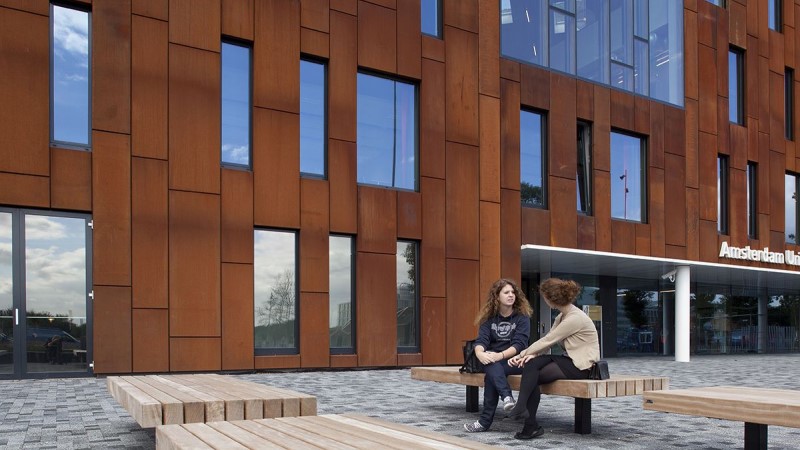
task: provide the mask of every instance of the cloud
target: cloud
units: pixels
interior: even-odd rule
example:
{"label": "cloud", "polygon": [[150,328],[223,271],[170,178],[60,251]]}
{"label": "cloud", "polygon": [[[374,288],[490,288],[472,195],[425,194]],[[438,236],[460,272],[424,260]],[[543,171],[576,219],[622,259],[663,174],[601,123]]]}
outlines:
{"label": "cloud", "polygon": [[222,151],[223,155],[227,155],[229,156],[222,158],[226,161],[242,164],[247,164],[249,160],[249,150],[248,146],[235,146],[228,144],[222,145]]}
{"label": "cloud", "polygon": [[66,251],[56,246],[51,246],[46,248],[28,248],[26,252],[26,293],[28,308],[34,310],[65,314],[69,311],[80,316],[85,316],[86,298],[86,253],[84,248]]}
{"label": "cloud", "polygon": [[54,46],[56,51],[62,50],[72,54],[83,55],[88,55],[89,46],[88,29],[89,25],[88,14],[84,12],[56,6],[54,9],[55,18],[53,28],[53,34]]}
{"label": "cloud", "polygon": [[26,240],[51,240],[64,239],[67,235],[65,224],[54,218],[44,216],[32,215],[27,215],[25,222],[25,232]]}

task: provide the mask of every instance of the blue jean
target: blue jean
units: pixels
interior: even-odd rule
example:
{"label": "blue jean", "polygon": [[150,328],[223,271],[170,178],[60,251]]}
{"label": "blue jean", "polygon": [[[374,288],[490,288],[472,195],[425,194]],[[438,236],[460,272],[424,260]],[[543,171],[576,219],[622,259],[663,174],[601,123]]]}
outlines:
{"label": "blue jean", "polygon": [[522,368],[508,366],[507,359],[502,360],[485,366],[484,391],[483,405],[479,419],[482,426],[487,429],[491,426],[500,397],[501,398],[513,395],[507,380],[508,375],[522,374]]}

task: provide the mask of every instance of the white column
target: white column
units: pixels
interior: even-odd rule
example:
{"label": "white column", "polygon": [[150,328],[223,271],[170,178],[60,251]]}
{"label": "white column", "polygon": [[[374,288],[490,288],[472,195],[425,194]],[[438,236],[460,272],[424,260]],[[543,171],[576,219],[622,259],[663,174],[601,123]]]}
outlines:
{"label": "white column", "polygon": [[678,266],[676,270],[675,287],[675,361],[682,362],[690,362],[690,266]]}

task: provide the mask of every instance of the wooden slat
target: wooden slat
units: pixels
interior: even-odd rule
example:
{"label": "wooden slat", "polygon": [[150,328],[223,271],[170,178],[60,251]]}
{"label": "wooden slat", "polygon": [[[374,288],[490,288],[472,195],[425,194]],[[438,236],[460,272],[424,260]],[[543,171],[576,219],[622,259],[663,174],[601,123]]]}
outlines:
{"label": "wooden slat", "polygon": [[270,428],[259,421],[253,420],[232,422],[233,424],[252,433],[257,434],[275,443],[281,444],[286,448],[290,448],[300,450],[315,450],[319,448],[294,437]]}
{"label": "wooden slat", "polygon": [[281,421],[311,434],[320,434],[338,443],[361,449],[370,449],[379,447],[384,448],[408,448],[407,442],[402,446],[402,441],[373,432],[360,432],[347,427],[342,427],[334,421],[322,422],[320,418],[312,422],[298,418],[286,418]]}
{"label": "wooden slat", "polygon": [[250,432],[229,422],[213,422],[207,425],[218,432],[232,439],[242,445],[249,448],[266,449],[278,449],[285,448],[260,436]]}
{"label": "wooden slat", "polygon": [[353,449],[348,445],[339,443],[325,437],[316,434],[306,433],[302,430],[279,418],[279,419],[268,420],[264,419],[258,422],[266,427],[270,428],[276,432],[295,437],[314,447],[337,450]]}
{"label": "wooden slat", "polygon": [[218,420],[224,420],[224,404],[222,400],[182,385],[165,376],[147,376],[143,378],[150,384],[170,394],[184,403],[184,419],[185,423],[193,423]]}
{"label": "wooden slat", "polygon": [[225,420],[242,420],[246,417],[244,413],[245,409],[244,399],[235,393],[232,387],[226,387],[207,380],[202,378],[202,375],[173,375],[170,379],[194,390],[208,394],[217,398],[223,401],[225,405]]}
{"label": "wooden slat", "polygon": [[162,424],[162,411],[160,403],[155,399],[126,381],[118,377],[108,377],[107,382],[107,388],[112,395],[131,415],[142,427],[153,427]]}
{"label": "wooden slat", "polygon": [[451,436],[399,424],[389,422],[359,414],[348,413],[341,416],[330,415],[320,416],[335,419],[340,417],[345,418],[362,423],[366,423],[386,428],[427,438],[436,441],[455,445],[459,448],[480,449],[494,448],[494,447],[479,443]]}
{"label": "wooden slat", "polygon": [[193,423],[193,424],[180,425],[185,429],[196,436],[210,446],[219,449],[234,450],[247,448],[230,438],[218,432],[212,428],[204,424]]}
{"label": "wooden slat", "polygon": [[174,450],[186,448],[190,448],[199,450],[204,449],[211,449],[213,448],[181,426],[161,426],[156,429],[156,448],[164,450]]}
{"label": "wooden slat", "polygon": [[183,407],[183,403],[174,397],[160,390],[155,388],[144,381],[141,377],[130,376],[126,376],[121,378],[143,392],[150,396],[161,404],[162,418],[162,424],[180,424],[184,423]]}

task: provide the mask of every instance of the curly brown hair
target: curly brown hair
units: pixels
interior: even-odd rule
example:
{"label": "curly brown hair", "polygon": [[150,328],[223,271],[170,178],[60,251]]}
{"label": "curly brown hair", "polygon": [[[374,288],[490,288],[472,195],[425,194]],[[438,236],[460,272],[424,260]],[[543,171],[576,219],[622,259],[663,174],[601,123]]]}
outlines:
{"label": "curly brown hair", "polygon": [[506,285],[511,286],[514,292],[515,297],[515,301],[513,305],[513,312],[519,314],[530,317],[533,311],[526,296],[514,281],[510,279],[502,278],[494,282],[487,294],[487,298],[485,303],[482,307],[475,321],[476,326],[499,314],[500,307],[499,294]]}
{"label": "curly brown hair", "polygon": [[574,281],[570,280],[564,280],[556,278],[549,278],[540,284],[539,289],[540,294],[552,304],[556,306],[565,306],[574,303],[581,291],[581,285]]}

